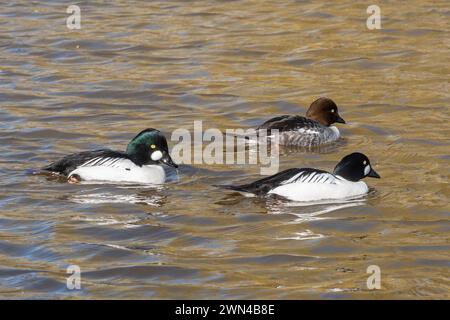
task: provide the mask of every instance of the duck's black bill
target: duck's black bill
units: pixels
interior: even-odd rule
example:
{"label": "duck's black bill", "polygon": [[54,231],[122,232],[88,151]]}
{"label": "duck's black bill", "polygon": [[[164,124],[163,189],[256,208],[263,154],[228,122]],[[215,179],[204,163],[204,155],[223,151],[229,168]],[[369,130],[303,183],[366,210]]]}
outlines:
{"label": "duck's black bill", "polygon": [[169,166],[176,168],[178,168],[178,165],[175,163],[174,162],[168,153],[165,153],[163,157],[160,161]]}
{"label": "duck's black bill", "polygon": [[381,178],[379,174],[374,170],[373,169],[372,167],[368,175],[368,177],[379,178],[377,179]]}
{"label": "duck's black bill", "polygon": [[341,116],[337,115],[336,114],[336,118],[335,122],[344,124],[346,123],[345,121]]}

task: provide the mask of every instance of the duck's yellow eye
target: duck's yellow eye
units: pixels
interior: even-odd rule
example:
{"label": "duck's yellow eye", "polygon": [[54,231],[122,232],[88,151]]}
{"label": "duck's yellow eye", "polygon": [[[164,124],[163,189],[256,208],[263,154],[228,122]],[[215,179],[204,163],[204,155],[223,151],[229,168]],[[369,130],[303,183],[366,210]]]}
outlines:
{"label": "duck's yellow eye", "polygon": [[366,165],[367,163],[366,159],[365,161],[364,159],[363,164]]}
{"label": "duck's yellow eye", "polygon": [[334,113],[335,111],[335,109],[331,109],[331,112]]}
{"label": "duck's yellow eye", "polygon": [[156,147],[157,146],[153,144],[149,147],[151,147],[151,149],[155,149]]}

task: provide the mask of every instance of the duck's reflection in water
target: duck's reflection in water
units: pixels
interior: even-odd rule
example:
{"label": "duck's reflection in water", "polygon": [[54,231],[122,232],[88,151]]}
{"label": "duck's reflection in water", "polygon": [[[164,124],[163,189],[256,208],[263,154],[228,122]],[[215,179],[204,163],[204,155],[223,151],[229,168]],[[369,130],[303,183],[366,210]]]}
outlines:
{"label": "duck's reflection in water", "polygon": [[288,223],[296,224],[311,221],[330,219],[329,217],[321,217],[321,215],[342,209],[352,207],[364,205],[366,202],[366,196],[356,198],[335,200],[327,200],[311,202],[294,202],[279,198],[269,198],[266,203],[267,213],[272,214],[289,214],[295,216],[296,218]]}
{"label": "duck's reflection in water", "polygon": [[296,218],[288,223],[295,223],[293,224],[309,221],[325,219],[332,219],[329,217],[320,217],[321,215],[346,208],[365,205],[367,201],[367,195],[352,198],[333,200],[327,200],[303,202],[299,202],[291,201],[277,195],[271,195],[264,197],[256,197],[258,196],[248,197],[244,196],[234,191],[233,193],[227,194],[221,199],[215,202],[217,204],[229,206],[236,206],[244,202],[250,201],[262,210],[259,211],[271,214],[294,215]]}
{"label": "duck's reflection in water", "polygon": [[142,186],[138,187],[134,186],[121,186],[114,188],[95,188],[86,190],[79,194],[68,195],[64,198],[66,200],[82,204],[110,204],[118,203],[141,204],[157,207],[162,207],[167,197],[159,192],[165,188],[162,186],[154,186],[142,189]]}
{"label": "duck's reflection in water", "polygon": [[[284,214],[293,215],[295,218],[286,223],[289,224],[297,224],[328,219],[332,219],[332,217],[324,217],[323,215],[334,211],[346,208],[364,205],[366,202],[366,197],[361,197],[356,199],[335,200],[331,200],[316,202],[294,202],[283,199],[276,198],[268,199],[266,203],[267,213],[272,214]],[[285,236],[276,237],[279,240],[314,240],[326,237],[326,235],[312,231],[312,230],[306,228],[304,229]]]}

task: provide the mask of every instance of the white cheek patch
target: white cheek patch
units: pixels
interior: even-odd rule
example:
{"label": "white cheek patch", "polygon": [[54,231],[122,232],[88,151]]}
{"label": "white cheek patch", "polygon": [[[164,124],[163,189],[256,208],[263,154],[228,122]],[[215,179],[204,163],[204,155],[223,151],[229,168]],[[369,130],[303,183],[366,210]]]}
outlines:
{"label": "white cheek patch", "polygon": [[369,173],[371,169],[370,165],[367,165],[364,170],[364,174],[366,177]]}
{"label": "white cheek patch", "polygon": [[151,155],[151,159],[154,161],[157,161],[161,159],[162,157],[163,156],[161,151],[157,150],[158,151],[154,151]]}

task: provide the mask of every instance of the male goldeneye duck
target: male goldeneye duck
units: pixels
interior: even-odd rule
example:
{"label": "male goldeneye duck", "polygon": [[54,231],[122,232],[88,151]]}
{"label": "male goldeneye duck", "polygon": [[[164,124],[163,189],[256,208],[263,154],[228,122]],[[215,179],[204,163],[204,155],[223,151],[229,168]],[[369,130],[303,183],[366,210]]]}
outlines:
{"label": "male goldeneye duck", "polygon": [[339,115],[337,105],[329,98],[322,97],[314,101],[310,106],[305,117],[297,115],[285,115],[273,118],[265,122],[256,128],[257,133],[262,129],[267,130],[267,136],[271,136],[271,130],[278,129],[279,133],[279,144],[286,146],[311,147],[317,146],[335,141],[340,137],[340,133],[337,127],[331,125],[335,123],[341,123],[345,124],[345,120]]}
{"label": "male goldeneye duck", "polygon": [[350,198],[362,195],[368,193],[368,187],[364,182],[360,180],[366,177],[381,178],[371,166],[369,159],[363,153],[353,153],[344,157],[336,166],[332,173],[317,169],[307,168],[296,168],[288,169],[279,173],[259,180],[252,183],[238,186],[228,185],[222,187],[231,190],[237,191],[246,195],[254,195],[261,196],[273,194],[278,195],[293,201],[311,201],[331,199],[339,199]]}
{"label": "male goldeneye duck", "polygon": [[81,181],[98,181],[121,182],[138,183],[161,184],[165,182],[166,175],[161,163],[175,168],[179,167],[173,161],[170,156],[166,139],[162,133],[155,129],[150,128],[144,130],[131,140],[127,147],[126,152],[116,151],[105,149],[77,153],[69,155],[43,168],[45,170],[65,175],[69,182],[75,183]]}

